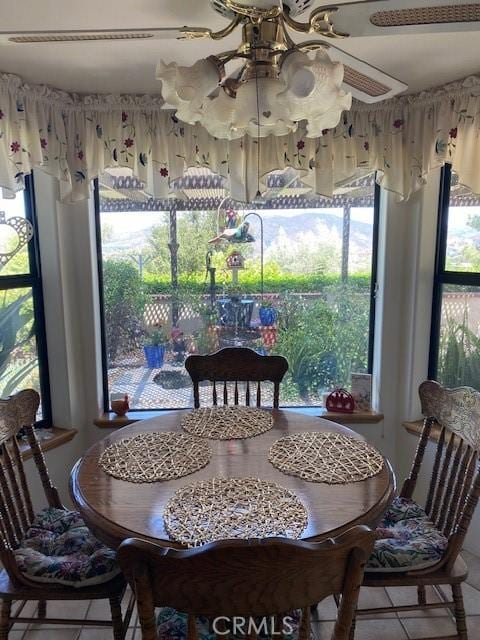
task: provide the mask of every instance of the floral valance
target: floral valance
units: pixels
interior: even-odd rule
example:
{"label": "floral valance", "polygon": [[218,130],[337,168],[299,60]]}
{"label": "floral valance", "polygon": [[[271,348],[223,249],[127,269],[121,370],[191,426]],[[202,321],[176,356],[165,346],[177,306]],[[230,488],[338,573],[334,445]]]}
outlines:
{"label": "floral valance", "polygon": [[233,199],[252,201],[258,189],[258,175],[262,178],[272,171],[290,166],[298,170],[302,178],[317,194],[331,196],[336,185],[354,177],[376,170],[381,186],[405,198],[424,184],[428,172],[446,162],[452,163],[461,183],[480,194],[480,77],[474,77],[430,92],[398,98],[373,105],[357,104],[344,115],[340,125],[316,139],[306,138],[302,127],[289,136],[263,138],[258,149],[258,141],[247,136],[241,140],[229,141],[212,138],[202,127],[186,125],[178,120],[171,111],[163,109],[161,96],[94,95],[80,96],[44,87],[24,84],[18,77],[4,74],[0,78],[0,186],[15,192],[23,187],[23,177],[35,167],[40,167],[60,180],[65,201],[77,201],[89,196],[89,181],[109,167],[127,167],[147,185],[146,190],[156,197],[167,198],[170,192],[170,181],[183,175],[186,168],[198,166],[206,167],[228,179]]}

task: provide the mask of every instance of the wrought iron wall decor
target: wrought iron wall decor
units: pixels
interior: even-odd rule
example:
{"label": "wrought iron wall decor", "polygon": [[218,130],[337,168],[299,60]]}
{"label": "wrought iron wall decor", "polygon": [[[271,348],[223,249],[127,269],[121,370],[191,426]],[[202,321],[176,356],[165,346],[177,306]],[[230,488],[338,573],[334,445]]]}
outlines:
{"label": "wrought iron wall decor", "polygon": [[0,252],[0,270],[16,255],[20,252],[23,247],[27,245],[32,238],[34,233],[32,224],[24,218],[19,216],[11,216],[7,218],[5,212],[0,212],[0,227],[5,226],[13,229],[17,236],[17,242],[13,249],[9,251]]}

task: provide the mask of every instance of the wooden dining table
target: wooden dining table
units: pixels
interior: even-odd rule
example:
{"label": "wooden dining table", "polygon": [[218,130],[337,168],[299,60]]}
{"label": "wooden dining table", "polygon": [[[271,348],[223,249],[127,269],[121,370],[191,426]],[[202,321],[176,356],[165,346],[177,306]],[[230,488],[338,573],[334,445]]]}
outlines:
{"label": "wooden dining table", "polygon": [[70,490],[73,501],[88,525],[100,540],[112,548],[117,548],[126,538],[133,537],[151,541],[170,547],[181,548],[181,544],[170,540],[164,526],[163,513],[166,504],[177,489],[196,480],[206,480],[213,477],[232,478],[253,477],[276,483],[294,492],[306,508],[308,515],[308,524],[302,535],[303,540],[317,541],[339,534],[359,523],[374,527],[393,498],[395,487],[395,477],[390,464],[385,457],[382,471],[366,480],[344,484],[329,484],[321,482],[311,482],[279,471],[268,461],[268,453],[272,444],[283,436],[304,432],[337,432],[363,440],[362,437],[346,427],[321,418],[287,410],[272,410],[274,428],[256,437],[232,440],[209,440],[212,456],[208,465],[193,474],[172,480],[147,483],[133,483],[110,476],[99,465],[99,459],[104,450],[114,442],[140,433],[161,432],[183,432],[180,423],[186,411],[172,411],[161,416],[137,422],[116,431],[94,444],[76,464],[71,473]]}

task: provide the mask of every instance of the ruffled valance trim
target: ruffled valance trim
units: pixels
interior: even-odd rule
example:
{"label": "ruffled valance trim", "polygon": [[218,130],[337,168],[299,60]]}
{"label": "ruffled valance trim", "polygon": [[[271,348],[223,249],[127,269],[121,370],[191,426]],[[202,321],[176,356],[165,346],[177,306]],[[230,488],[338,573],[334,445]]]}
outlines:
{"label": "ruffled valance trim", "polygon": [[317,139],[306,138],[304,125],[289,136],[262,138],[258,154],[258,141],[247,136],[241,140],[230,141],[213,138],[199,125],[187,125],[179,121],[172,111],[164,109],[161,95],[83,95],[70,93],[40,85],[26,84],[16,75],[0,74],[0,186],[14,191],[23,188],[23,177],[35,167],[40,167],[60,180],[66,201],[77,201],[89,196],[89,182],[109,167],[127,167],[147,185],[145,190],[162,200],[170,195],[172,179],[181,177],[188,167],[205,167],[227,178],[232,198],[242,201],[251,201],[257,192],[259,175],[263,177],[273,170],[294,167],[316,195],[332,196],[335,186],[351,178],[377,171],[382,186],[405,199],[424,184],[429,172],[447,162],[452,163],[461,183],[480,194],[480,77],[475,76],[428,91],[396,98],[373,105],[355,103],[351,111],[344,113],[340,124]]}

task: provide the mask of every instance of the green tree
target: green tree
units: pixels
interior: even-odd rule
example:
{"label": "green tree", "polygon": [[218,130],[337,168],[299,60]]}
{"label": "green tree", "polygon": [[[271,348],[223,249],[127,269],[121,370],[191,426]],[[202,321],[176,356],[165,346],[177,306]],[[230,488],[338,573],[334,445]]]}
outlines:
{"label": "green tree", "polygon": [[143,312],[145,301],[145,297],[142,290],[142,285],[138,271],[130,262],[107,259],[103,263],[104,297],[104,310],[107,353],[110,363],[121,354],[127,353],[140,344],[140,339],[143,333]]}
{"label": "green tree", "polygon": [[[217,211],[187,211],[178,213],[177,220],[177,241],[179,246],[177,260],[179,276],[191,277],[195,274],[204,274],[206,267],[206,255],[208,250],[214,251],[213,264],[218,268],[225,267],[225,258],[236,245],[223,243],[215,245],[208,242],[217,235]],[[147,268],[148,273],[153,274],[170,275],[170,251],[168,246],[170,239],[169,219],[168,214],[164,214],[164,221],[152,228],[149,243],[153,257]],[[246,256],[251,255],[252,249],[247,245],[241,245],[241,251]]]}

